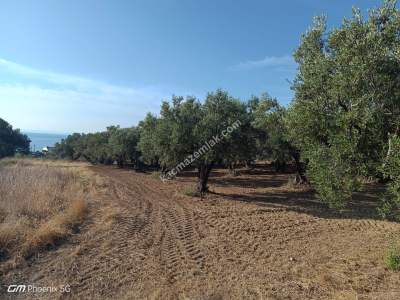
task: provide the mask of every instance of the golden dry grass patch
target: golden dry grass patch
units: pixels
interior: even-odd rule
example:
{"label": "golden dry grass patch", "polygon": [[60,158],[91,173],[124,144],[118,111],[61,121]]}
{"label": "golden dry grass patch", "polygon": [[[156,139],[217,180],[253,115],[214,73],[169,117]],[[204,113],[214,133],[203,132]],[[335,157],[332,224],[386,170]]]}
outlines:
{"label": "golden dry grass patch", "polygon": [[94,193],[98,178],[92,175],[84,163],[73,163],[32,159],[2,159],[0,164],[0,261],[8,260],[18,257],[29,257],[37,252],[57,244],[74,232],[76,228],[86,217],[88,208],[88,200]]}
{"label": "golden dry grass patch", "polygon": [[87,203],[82,199],[72,202],[66,211],[56,215],[47,222],[41,225],[32,235],[27,238],[21,249],[21,255],[24,257],[28,257],[48,246],[56,246],[56,244],[73,232],[74,226],[76,226],[82,222],[87,212]]}

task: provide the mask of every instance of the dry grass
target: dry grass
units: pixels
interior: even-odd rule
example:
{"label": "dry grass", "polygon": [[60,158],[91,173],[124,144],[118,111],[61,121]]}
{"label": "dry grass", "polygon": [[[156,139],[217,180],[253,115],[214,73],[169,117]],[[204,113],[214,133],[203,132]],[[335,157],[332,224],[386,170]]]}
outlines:
{"label": "dry grass", "polygon": [[0,260],[19,257],[26,258],[42,250],[55,245],[70,235],[83,220],[87,211],[87,200],[92,188],[85,169],[79,164],[68,164],[61,162],[46,161],[27,159],[7,159],[0,161]]}
{"label": "dry grass", "polygon": [[161,181],[161,172],[157,171],[155,171],[151,173],[151,177],[155,179],[160,179]]}
{"label": "dry grass", "polygon": [[182,191],[183,194],[190,197],[199,197],[200,195],[196,189],[196,187],[192,185],[187,185],[189,186],[184,186],[183,190]]}

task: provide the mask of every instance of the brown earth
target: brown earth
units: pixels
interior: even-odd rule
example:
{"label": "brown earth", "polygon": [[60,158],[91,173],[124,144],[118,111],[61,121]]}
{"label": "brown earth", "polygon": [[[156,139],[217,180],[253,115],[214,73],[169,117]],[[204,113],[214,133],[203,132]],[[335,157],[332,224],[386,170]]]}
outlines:
{"label": "brown earth", "polygon": [[33,284],[37,286],[70,286],[71,292],[0,294],[0,298],[23,299],[400,299],[400,275],[385,268],[383,258],[390,240],[400,232],[400,224],[376,219],[374,208],[378,186],[371,186],[364,194],[359,194],[348,210],[340,214],[332,212],[316,201],[312,193],[299,191],[287,187],[288,174],[278,174],[261,167],[232,178],[223,170],[216,170],[210,180],[211,194],[202,199],[182,195],[182,189],[195,181],[190,172],[174,181],[163,183],[152,175],[132,171],[97,166],[90,169],[104,178],[104,184],[90,204],[90,216],[80,232],[56,249],[41,254],[3,276],[2,284]]}

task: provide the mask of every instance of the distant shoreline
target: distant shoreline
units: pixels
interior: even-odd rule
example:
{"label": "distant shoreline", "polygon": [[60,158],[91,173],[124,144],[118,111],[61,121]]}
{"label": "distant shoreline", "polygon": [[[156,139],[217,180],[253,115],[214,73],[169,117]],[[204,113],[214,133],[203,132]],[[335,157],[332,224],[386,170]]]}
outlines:
{"label": "distant shoreline", "polygon": [[55,145],[58,142],[67,137],[68,134],[60,134],[52,133],[36,132],[24,131],[23,133],[27,135],[31,141],[30,147],[32,152],[33,151],[40,151],[45,147],[51,147]]}

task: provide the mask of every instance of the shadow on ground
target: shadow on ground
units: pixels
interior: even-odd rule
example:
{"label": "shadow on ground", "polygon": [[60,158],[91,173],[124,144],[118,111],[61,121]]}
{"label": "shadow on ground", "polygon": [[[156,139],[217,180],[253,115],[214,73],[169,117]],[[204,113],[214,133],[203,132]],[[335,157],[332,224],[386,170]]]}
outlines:
{"label": "shadow on ground", "polygon": [[375,189],[362,192],[355,193],[353,199],[344,209],[338,210],[330,208],[326,204],[321,202],[313,192],[288,192],[290,191],[260,193],[256,192],[245,194],[229,193],[213,192],[211,193],[228,200],[251,203],[268,208],[281,208],[288,210],[309,214],[319,218],[372,219],[381,219],[377,212],[378,203],[380,194],[384,189],[381,187],[375,187]]}
{"label": "shadow on ground", "polygon": [[[218,197],[222,197],[226,200],[237,201],[251,203],[268,208],[276,209],[277,208],[309,214],[319,218],[352,219],[381,219],[377,212],[378,203],[386,187],[381,184],[371,184],[366,186],[363,192],[354,193],[353,199],[344,209],[338,210],[329,208],[325,203],[322,203],[314,192],[306,191],[292,191],[278,188],[286,186],[290,177],[294,175],[292,166],[288,166],[288,172],[284,173],[277,173],[270,164],[256,165],[251,169],[239,169],[239,176],[231,176],[226,169],[220,168],[215,168],[210,175],[209,184],[212,186],[222,188],[224,192],[210,192],[210,194]],[[177,177],[181,184],[195,183],[197,176],[197,172],[193,169],[180,173]],[[238,192],[237,188],[254,189],[255,191],[248,191]],[[143,170],[142,172],[150,174],[150,170]],[[270,189],[267,191],[256,191],[259,189]],[[132,171],[132,168],[126,168],[125,171]]]}

